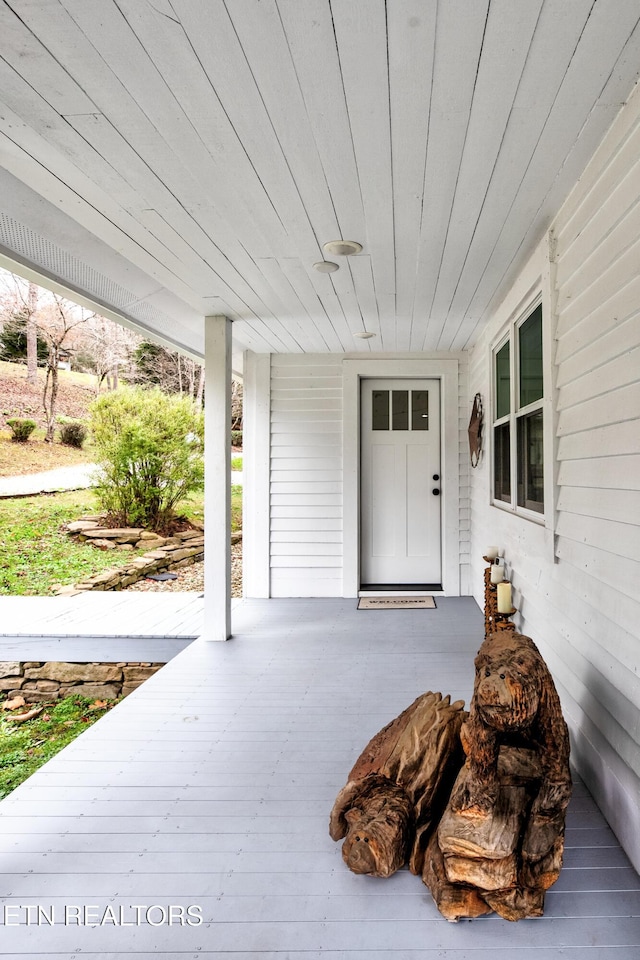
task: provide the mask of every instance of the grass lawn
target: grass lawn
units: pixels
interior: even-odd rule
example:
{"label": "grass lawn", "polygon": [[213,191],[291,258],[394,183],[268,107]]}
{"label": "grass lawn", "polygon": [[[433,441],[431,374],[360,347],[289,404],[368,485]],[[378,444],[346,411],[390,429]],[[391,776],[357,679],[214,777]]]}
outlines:
{"label": "grass lawn", "polygon": [[67,466],[92,462],[92,446],[86,441],[82,449],[61,444],[57,438],[53,443],[46,443],[44,439],[45,431],[37,428],[26,443],[18,443],[11,439],[11,430],[0,430],[0,476],[15,476],[36,473]]}
{"label": "grass lawn", "polygon": [[[3,500],[0,512],[0,548],[3,558],[0,574],[0,595],[50,595],[53,584],[69,585],[109,568],[125,564],[143,551],[101,551],[71,538],[63,529],[64,524],[86,514],[94,514],[99,512],[95,495],[89,489],[55,494]],[[202,493],[178,505],[177,513],[202,521],[204,513],[204,499]],[[232,531],[240,530],[242,526],[242,486],[232,486]]]}
{"label": "grass lawn", "polygon": [[[110,701],[107,706],[96,706],[106,701],[94,701],[79,697],[69,697],[55,703],[44,705],[43,712],[39,716],[18,724],[10,719],[10,715],[0,713],[0,800],[6,796],[37,769],[85,730],[118,701]],[[19,711],[28,710],[28,705]]]}
{"label": "grass lawn", "polygon": [[[119,558],[113,557],[114,551],[102,551],[77,542],[63,530],[63,524],[76,519],[80,516],[97,512],[96,498],[91,491],[83,490],[56,494],[3,500],[0,515],[0,549],[3,555],[3,563],[0,572],[0,594],[13,595],[49,595],[53,584],[73,584],[88,576],[117,565]],[[121,555],[123,564],[136,554],[133,550]]]}

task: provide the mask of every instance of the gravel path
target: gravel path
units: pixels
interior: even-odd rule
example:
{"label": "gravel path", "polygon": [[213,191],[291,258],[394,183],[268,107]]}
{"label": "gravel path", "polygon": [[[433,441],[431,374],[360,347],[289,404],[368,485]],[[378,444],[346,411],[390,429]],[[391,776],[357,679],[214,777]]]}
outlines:
{"label": "gravel path", "polygon": [[[146,579],[140,580],[128,587],[126,591],[149,592],[193,592],[202,593],[204,589],[204,562],[200,562],[174,571],[177,575],[177,580],[157,581]],[[242,542],[232,545],[232,598],[242,598]]]}

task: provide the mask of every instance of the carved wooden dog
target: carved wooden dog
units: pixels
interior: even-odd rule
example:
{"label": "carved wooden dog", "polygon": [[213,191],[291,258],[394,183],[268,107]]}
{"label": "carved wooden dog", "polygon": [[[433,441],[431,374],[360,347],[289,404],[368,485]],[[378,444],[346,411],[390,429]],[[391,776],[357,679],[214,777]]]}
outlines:
{"label": "carved wooden dog", "polygon": [[475,661],[476,675],[469,717],[463,729],[463,738],[469,771],[463,789],[452,795],[452,809],[470,815],[485,816],[491,811],[497,792],[497,764],[501,744],[533,749],[539,758],[542,769],[542,783],[530,817],[552,819],[564,814],[571,794],[571,779],[569,767],[569,738],[556,689],[548,669],[534,642],[529,637],[510,631],[489,635],[481,646]]}
{"label": "carved wooden dog", "polygon": [[437,822],[447,801],[454,778],[461,765],[460,728],[465,716],[462,700],[452,703],[439,693],[426,692],[375,736],[366,747],[349,774],[348,781],[337,797],[330,818],[330,835],[335,841],[346,837],[342,850],[343,858],[352,871],[379,877],[388,877],[409,860],[413,872],[420,873],[429,832]]}
{"label": "carved wooden dog", "polygon": [[438,852],[431,844],[422,875],[443,915],[455,920],[462,916],[478,916],[482,901],[508,921],[542,915],[545,891],[557,880],[562,865],[565,813],[571,790],[568,733],[551,675],[532,639],[506,631],[488,636],[475,658],[476,676],[469,718],[462,726],[461,735],[467,761],[459,775],[437,833]]}

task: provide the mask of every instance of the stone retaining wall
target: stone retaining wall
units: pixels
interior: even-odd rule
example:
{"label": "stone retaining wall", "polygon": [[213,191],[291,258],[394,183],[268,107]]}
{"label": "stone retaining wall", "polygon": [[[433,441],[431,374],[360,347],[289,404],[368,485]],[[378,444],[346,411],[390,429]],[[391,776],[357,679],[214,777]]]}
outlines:
{"label": "stone retaining wall", "polygon": [[133,662],[105,663],[96,662],[86,663],[27,661],[23,662],[0,662],[0,698],[18,692],[27,703],[56,700],[69,696],[78,695],[93,699],[112,699],[129,694],[162,667],[165,663]]}
{"label": "stone retaining wall", "polygon": [[[122,590],[150,574],[161,573],[181,568],[204,560],[204,527],[193,521],[195,528],[181,531],[170,537],[164,537],[141,528],[107,528],[102,525],[104,518],[84,517],[67,525],[67,532],[76,539],[100,550],[124,551],[145,550],[142,555],[136,557],[129,563],[102,571],[74,585],[52,585],[52,593],[57,596],[73,596],[90,590],[101,591]],[[235,544],[242,540],[242,531],[231,534],[231,543]]]}
{"label": "stone retaining wall", "polygon": [[150,574],[164,572],[192,564],[204,559],[204,534],[202,529],[189,529],[166,538],[139,528],[106,528],[101,525],[100,518],[85,517],[68,525],[69,534],[95,548],[119,552],[143,549],[145,553],[120,566],[107,569],[74,585],[53,586],[53,594],[60,596],[71,596],[91,590],[101,591],[120,590]]}

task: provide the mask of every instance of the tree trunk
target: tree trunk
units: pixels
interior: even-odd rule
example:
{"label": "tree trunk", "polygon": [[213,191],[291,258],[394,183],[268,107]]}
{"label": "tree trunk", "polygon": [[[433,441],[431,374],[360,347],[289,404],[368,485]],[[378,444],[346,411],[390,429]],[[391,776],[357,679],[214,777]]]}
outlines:
{"label": "tree trunk", "polygon": [[197,393],[196,401],[198,408],[202,407],[203,403],[204,390],[205,380],[205,370],[204,364],[200,366],[200,372]]}
{"label": "tree trunk", "polygon": [[54,438],[54,434],[56,419],[56,410],[59,381],[58,376],[58,349],[54,346],[50,346],[50,350],[43,394],[43,404],[47,426],[45,438],[45,442],[52,442]]}
{"label": "tree trunk", "polygon": [[27,354],[27,381],[32,384],[37,383],[37,322],[35,318],[35,313],[37,308],[38,292],[38,288],[34,283],[30,282],[28,288],[28,308],[26,324]]}
{"label": "tree trunk", "polygon": [[177,357],[177,368],[178,380],[179,394],[182,395],[184,391],[183,388],[183,371],[181,359],[181,356],[178,352]]}

